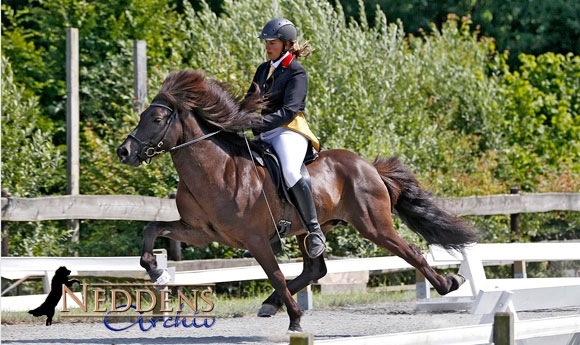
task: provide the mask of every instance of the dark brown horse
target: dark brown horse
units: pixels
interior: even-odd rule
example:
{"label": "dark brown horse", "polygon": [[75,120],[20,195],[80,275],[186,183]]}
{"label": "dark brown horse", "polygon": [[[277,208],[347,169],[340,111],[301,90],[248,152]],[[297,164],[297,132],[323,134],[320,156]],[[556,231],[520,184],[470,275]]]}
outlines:
{"label": "dark brown horse", "polygon": [[[182,220],[170,222],[152,222],[146,227],[140,263],[147,271],[154,282],[162,283],[166,273],[159,269],[152,251],[155,237],[164,236],[202,248],[213,241],[237,248],[248,249],[264,270],[275,291],[263,304],[259,316],[271,316],[285,304],[290,320],[289,331],[301,331],[300,321],[302,313],[291,296],[327,273],[323,255],[312,260],[305,253],[303,242],[305,231],[295,211],[290,218],[292,226],[287,236],[297,236],[304,261],[302,274],[287,283],[279,267],[269,241],[276,231],[270,211],[277,220],[281,218],[283,204],[266,169],[254,166],[245,141],[237,132],[261,126],[261,118],[254,113],[260,106],[260,94],[240,102],[231,96],[221,84],[205,78],[201,71],[185,70],[169,74],[152,103],[142,114],[138,125],[117,150],[121,162],[135,167],[159,154],[169,151],[179,176],[176,204]],[[413,230],[425,238],[428,243],[456,249],[476,241],[476,233],[463,223],[435,205],[426,191],[422,190],[413,174],[395,158],[376,159],[372,164],[348,150],[327,150],[320,152],[320,157],[308,166],[319,219],[325,233],[338,224],[350,223],[366,238],[397,255],[419,270],[442,296],[457,289],[465,280],[459,275],[442,276],[429,266],[417,245],[408,243],[397,234],[393,226],[392,210]]]}

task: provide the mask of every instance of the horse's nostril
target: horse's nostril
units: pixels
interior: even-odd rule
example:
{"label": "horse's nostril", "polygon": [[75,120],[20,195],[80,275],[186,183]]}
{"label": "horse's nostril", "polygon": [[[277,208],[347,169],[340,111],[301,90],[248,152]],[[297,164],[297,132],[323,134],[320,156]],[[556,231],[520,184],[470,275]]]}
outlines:
{"label": "horse's nostril", "polygon": [[124,146],[120,146],[117,150],[117,154],[119,158],[123,160],[125,158],[128,156],[128,151]]}

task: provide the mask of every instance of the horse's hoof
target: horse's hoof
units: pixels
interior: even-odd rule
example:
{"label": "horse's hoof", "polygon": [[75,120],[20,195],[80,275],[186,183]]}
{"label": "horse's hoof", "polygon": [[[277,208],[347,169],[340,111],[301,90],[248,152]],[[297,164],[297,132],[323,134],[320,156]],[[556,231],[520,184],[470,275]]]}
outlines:
{"label": "horse's hoof", "polygon": [[258,312],[258,317],[269,317],[274,316],[277,312],[279,308],[273,305],[264,303],[266,304],[263,304]]}
{"label": "horse's hoof", "polygon": [[303,331],[301,327],[299,322],[297,321],[291,321],[290,324],[288,331],[288,333],[303,333]]}
{"label": "horse's hoof", "polygon": [[159,285],[165,285],[170,283],[171,279],[171,277],[168,271],[166,270],[164,270],[162,274],[154,283],[154,284]]}
{"label": "horse's hoof", "polygon": [[451,277],[451,287],[449,292],[457,290],[466,280],[466,278],[459,274],[454,274],[449,277],[450,279]]}
{"label": "horse's hoof", "polygon": [[150,277],[153,282],[153,284],[158,286],[158,289],[165,285],[169,284],[171,281],[171,277],[168,271],[167,270],[155,269],[157,270],[152,270],[148,272]]}

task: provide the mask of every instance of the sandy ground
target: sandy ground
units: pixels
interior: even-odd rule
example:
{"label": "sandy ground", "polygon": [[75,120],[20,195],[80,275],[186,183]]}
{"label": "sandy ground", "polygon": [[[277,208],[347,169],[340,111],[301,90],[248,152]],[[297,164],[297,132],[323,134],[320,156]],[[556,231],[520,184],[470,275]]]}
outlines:
{"label": "sandy ground", "polygon": [[[211,327],[165,327],[159,325],[146,331],[142,331],[137,324],[124,331],[113,331],[107,328],[103,322],[85,323],[72,323],[62,319],[54,322],[52,326],[44,326],[44,318],[39,318],[36,325],[2,325],[0,337],[2,344],[75,344],[79,345],[102,344],[208,344],[216,345],[235,344],[288,344],[289,336],[286,332],[288,325],[288,317],[284,312],[270,318],[260,318],[252,316],[237,318],[218,318]],[[302,326],[306,332],[314,334],[314,340],[329,339],[453,327],[478,324],[480,317],[464,312],[432,313],[415,313],[413,302],[402,302],[307,311],[302,319]],[[578,314],[579,310],[573,308],[566,310],[519,313],[520,319],[531,319],[555,316]],[[559,344],[556,342],[542,342],[542,344]],[[127,326],[127,323],[112,325]]]}

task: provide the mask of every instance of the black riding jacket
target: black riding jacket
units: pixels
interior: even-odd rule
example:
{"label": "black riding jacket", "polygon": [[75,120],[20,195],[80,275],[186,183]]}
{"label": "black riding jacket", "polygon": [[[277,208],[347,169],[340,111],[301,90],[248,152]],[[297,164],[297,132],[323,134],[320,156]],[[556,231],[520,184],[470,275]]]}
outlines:
{"label": "black riding jacket", "polygon": [[266,95],[267,106],[262,111],[264,127],[260,131],[264,132],[290,123],[299,112],[304,112],[308,86],[308,82],[306,73],[302,65],[289,53],[274,71],[271,77],[266,80],[270,65],[269,61],[262,63],[257,69],[247,95],[256,91],[256,87],[259,87],[259,91]]}

